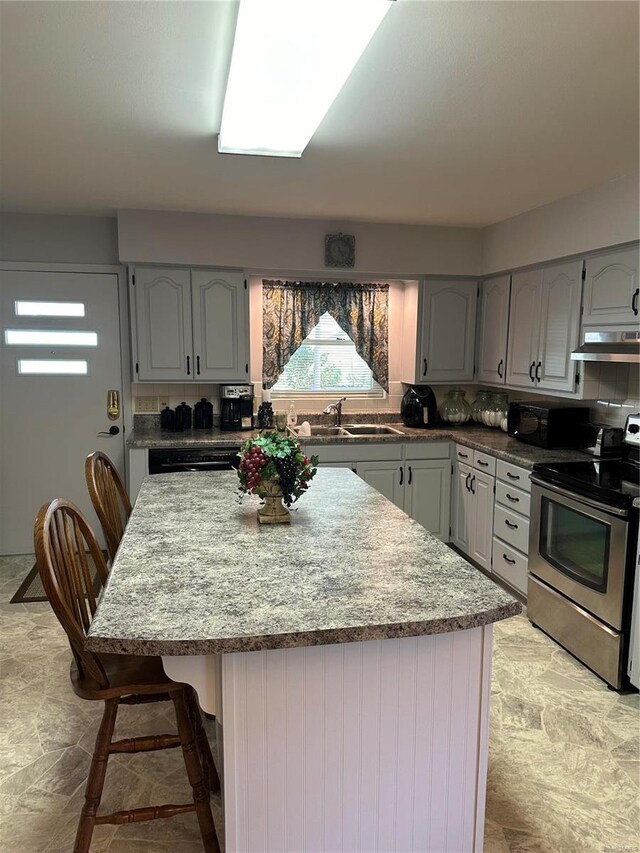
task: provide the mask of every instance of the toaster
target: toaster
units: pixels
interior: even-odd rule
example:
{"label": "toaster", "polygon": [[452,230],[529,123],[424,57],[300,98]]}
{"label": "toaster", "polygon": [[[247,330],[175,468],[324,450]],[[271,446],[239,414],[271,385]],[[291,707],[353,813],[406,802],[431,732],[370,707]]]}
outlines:
{"label": "toaster", "polygon": [[620,456],[622,452],[623,432],[621,428],[591,423],[587,423],[580,426],[580,432],[579,449],[594,456],[603,457]]}

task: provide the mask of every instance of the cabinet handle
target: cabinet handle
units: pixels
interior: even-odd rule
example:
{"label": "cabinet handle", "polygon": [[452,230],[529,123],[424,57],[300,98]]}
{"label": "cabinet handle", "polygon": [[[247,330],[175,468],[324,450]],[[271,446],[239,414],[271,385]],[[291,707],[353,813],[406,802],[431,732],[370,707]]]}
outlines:
{"label": "cabinet handle", "polygon": [[543,362],[539,361],[536,368],[536,381],[539,382],[541,381],[540,375],[539,375],[542,363]]}
{"label": "cabinet handle", "polygon": [[403,471],[403,466],[400,466],[399,471],[400,475],[399,484],[402,485],[403,485],[404,474]]}
{"label": "cabinet handle", "polygon": [[408,466],[408,485],[411,485],[412,483],[412,467],[410,466]]}
{"label": "cabinet handle", "polygon": [[471,475],[471,473],[468,473],[466,477],[465,484],[467,491],[470,491],[469,482]]}
{"label": "cabinet handle", "polygon": [[460,452],[458,452],[458,456],[461,458],[467,459],[468,458],[468,454]]}
{"label": "cabinet handle", "polygon": [[510,522],[508,519],[505,519],[505,524],[511,529],[516,529],[518,528],[518,524]]}
{"label": "cabinet handle", "polygon": [[510,472],[506,472],[508,477],[513,480],[519,480],[521,476],[513,474]]}
{"label": "cabinet handle", "polygon": [[425,357],[423,360],[423,376],[426,376],[427,374],[427,360]]}
{"label": "cabinet handle", "polygon": [[187,355],[186,359],[187,365],[187,375],[190,375],[191,372],[190,367],[190,356]]}
{"label": "cabinet handle", "polygon": [[516,564],[516,560],[510,558],[505,554],[503,552],[503,559],[508,563],[512,565],[514,565]]}
{"label": "cabinet handle", "polygon": [[631,304],[632,310],[635,316],[639,315],[638,314],[638,298],[640,294],[640,288],[636,288],[636,289],[633,295]]}
{"label": "cabinet handle", "polygon": [[503,359],[501,359],[498,364],[497,369],[497,371],[499,378],[503,378]]}
{"label": "cabinet handle", "polygon": [[475,481],[475,475],[473,475],[470,484],[470,489],[471,493],[475,495],[475,489],[473,488]]}
{"label": "cabinet handle", "polygon": [[506,493],[506,498],[512,502],[519,502],[520,499],[518,497],[514,497],[512,496],[508,493]]}
{"label": "cabinet handle", "polygon": [[477,460],[477,464],[484,467],[488,467],[489,465],[490,464],[481,460]]}
{"label": "cabinet handle", "polygon": [[196,365],[197,375],[200,375],[200,358],[199,354],[196,358]]}
{"label": "cabinet handle", "polygon": [[535,361],[533,361],[530,366],[529,371],[530,380],[535,383],[535,378],[533,373],[535,365]]}

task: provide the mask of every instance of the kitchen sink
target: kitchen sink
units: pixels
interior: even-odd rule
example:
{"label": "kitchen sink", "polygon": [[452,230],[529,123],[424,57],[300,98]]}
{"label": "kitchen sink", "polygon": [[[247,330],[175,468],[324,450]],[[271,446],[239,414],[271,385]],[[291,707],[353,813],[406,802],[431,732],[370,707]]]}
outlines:
{"label": "kitchen sink", "polygon": [[348,435],[402,435],[403,433],[399,430],[392,427],[379,425],[355,424],[344,424],[341,429]]}
{"label": "kitchen sink", "polygon": [[320,437],[325,436],[339,436],[347,434],[343,428],[339,427],[315,426],[311,426],[311,436],[316,436]]}

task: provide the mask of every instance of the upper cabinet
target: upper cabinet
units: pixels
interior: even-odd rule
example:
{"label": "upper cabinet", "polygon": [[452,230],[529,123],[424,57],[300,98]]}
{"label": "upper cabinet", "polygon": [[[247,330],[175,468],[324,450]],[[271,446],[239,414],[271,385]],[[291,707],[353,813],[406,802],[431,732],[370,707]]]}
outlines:
{"label": "upper cabinet", "polygon": [[174,269],[136,266],[131,275],[132,334],[134,361],[134,380],[139,381],[200,381],[213,382],[246,381],[249,374],[248,295],[243,274],[234,271]]}
{"label": "upper cabinet", "polygon": [[507,365],[507,384],[535,390],[549,390],[575,392],[577,367],[571,360],[571,353],[578,344],[582,277],[582,261],[568,263],[515,274],[512,278]]}
{"label": "upper cabinet", "polygon": [[586,262],[586,272],[583,305],[583,326],[599,325],[638,324],[640,290],[638,270],[639,264],[639,247],[615,251],[588,258]]}
{"label": "upper cabinet", "polygon": [[476,377],[479,381],[497,384],[504,384],[506,380],[506,369],[511,277],[507,275],[481,281],[478,306],[477,363]]}
{"label": "upper cabinet", "polygon": [[416,376],[418,382],[450,382],[471,381],[473,377],[477,292],[477,281],[428,280],[422,283],[419,306],[420,325]]}

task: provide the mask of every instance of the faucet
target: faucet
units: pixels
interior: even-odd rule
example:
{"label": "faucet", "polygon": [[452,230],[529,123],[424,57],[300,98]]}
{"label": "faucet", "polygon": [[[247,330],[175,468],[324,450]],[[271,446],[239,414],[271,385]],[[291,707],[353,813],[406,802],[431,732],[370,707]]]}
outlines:
{"label": "faucet", "polygon": [[327,414],[336,413],[336,426],[339,427],[341,426],[342,414],[342,405],[345,400],[346,402],[347,397],[342,397],[334,403],[330,404],[323,410],[323,414]]}

